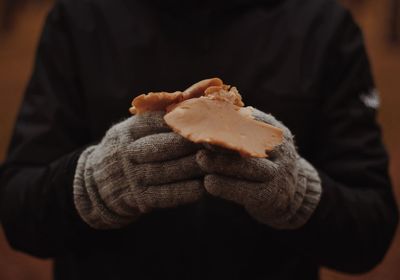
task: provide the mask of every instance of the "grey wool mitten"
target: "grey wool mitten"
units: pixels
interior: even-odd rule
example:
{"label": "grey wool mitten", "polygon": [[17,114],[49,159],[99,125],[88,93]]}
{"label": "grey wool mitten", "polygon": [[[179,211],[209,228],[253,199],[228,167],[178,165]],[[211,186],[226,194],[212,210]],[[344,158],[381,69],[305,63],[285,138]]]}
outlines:
{"label": "grey wool mitten", "polygon": [[204,184],[207,191],[212,195],[235,202],[243,206],[252,217],[259,222],[278,229],[293,229],[298,228],[305,224],[319,203],[321,192],[321,182],[318,174],[312,165],[298,155],[294,143],[292,134],[287,127],[270,115],[254,109],[253,115],[257,120],[265,122],[280,128],[284,131],[284,141],[269,154],[270,158],[243,158],[239,154],[218,152],[207,149],[200,150],[197,154],[197,161],[206,174]]}
{"label": "grey wool mitten", "polygon": [[163,120],[163,112],[150,112],[131,117],[111,127],[98,145],[88,147],[81,155],[78,161],[74,181],[74,200],[76,208],[84,221],[91,226],[98,229],[117,228],[122,227],[134,221],[142,214],[150,211],[155,208],[168,208],[194,202],[202,197],[204,190],[202,176],[204,174],[196,162],[196,151],[199,149],[197,145],[172,132]]}

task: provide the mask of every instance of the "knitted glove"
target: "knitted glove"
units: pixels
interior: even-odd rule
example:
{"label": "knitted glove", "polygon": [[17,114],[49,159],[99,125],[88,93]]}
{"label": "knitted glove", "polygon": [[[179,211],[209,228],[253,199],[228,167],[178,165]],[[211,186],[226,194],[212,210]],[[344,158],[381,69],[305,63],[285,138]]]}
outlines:
{"label": "knitted glove", "polygon": [[150,211],[155,208],[166,208],[194,202],[203,195],[204,189],[201,177],[203,173],[195,159],[198,146],[170,130],[164,121],[162,112],[151,112],[131,117],[111,127],[99,144],[86,149],[79,158],[75,174],[74,185],[74,202],[79,214],[86,223],[97,229],[118,228],[128,224],[137,219],[139,215]]}
{"label": "knitted glove", "polygon": [[204,185],[209,194],[241,204],[253,218],[262,223],[278,229],[292,229],[300,227],[307,222],[319,202],[321,193],[321,182],[317,172],[312,165],[298,155],[294,144],[293,137],[289,129],[271,115],[266,114],[254,108],[253,114],[256,120],[262,121],[283,129],[284,135],[283,143],[269,153],[270,158],[244,158],[237,154],[216,152],[205,149],[197,152],[197,162],[207,174],[204,180]]}

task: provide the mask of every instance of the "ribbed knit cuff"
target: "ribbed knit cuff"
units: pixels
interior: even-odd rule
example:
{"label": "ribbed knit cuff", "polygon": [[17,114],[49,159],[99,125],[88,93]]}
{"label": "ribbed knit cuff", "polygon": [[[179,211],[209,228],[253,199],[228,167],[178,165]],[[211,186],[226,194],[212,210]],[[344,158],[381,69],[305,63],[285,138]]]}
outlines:
{"label": "ribbed knit cuff", "polygon": [[75,206],[81,218],[90,226],[97,229],[105,229],[118,228],[130,222],[131,219],[118,215],[109,209],[107,207],[99,194],[97,186],[93,178],[93,168],[87,163],[90,156],[96,148],[98,146],[90,146],[80,155],[75,172],[73,190],[74,200]]}
{"label": "ribbed knit cuff", "polygon": [[304,225],[310,218],[312,214],[316,208],[320,200],[322,190],[321,185],[321,181],[317,171],[315,169],[309,162],[302,158],[300,158],[298,163],[299,165],[299,184],[305,184],[306,188],[302,203],[295,214],[293,215],[288,224],[290,226],[287,228],[298,228]]}
{"label": "ribbed knit cuff", "polygon": [[315,210],[320,200],[322,190],[321,185],[321,181],[317,171],[315,169],[309,162],[302,158],[298,158],[298,165],[299,171],[295,195],[290,208],[288,211],[290,216],[287,218],[283,219],[278,223],[275,222],[272,226],[278,229],[297,229],[304,225],[308,221]]}

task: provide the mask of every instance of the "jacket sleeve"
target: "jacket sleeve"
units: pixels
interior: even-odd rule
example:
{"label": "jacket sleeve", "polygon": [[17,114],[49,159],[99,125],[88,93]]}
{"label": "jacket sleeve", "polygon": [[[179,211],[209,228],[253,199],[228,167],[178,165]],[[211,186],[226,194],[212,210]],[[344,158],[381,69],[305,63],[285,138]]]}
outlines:
{"label": "jacket sleeve", "polygon": [[398,221],[398,210],[394,199],[388,174],[388,157],[383,145],[380,129],[376,121],[376,107],[380,104],[374,85],[360,30],[348,15],[344,19],[330,45],[321,80],[323,84],[322,91],[324,95],[319,113],[321,117],[315,128],[313,156],[310,160],[318,170],[322,181],[322,194],[320,203],[308,224],[296,234],[301,239],[296,242],[308,247],[306,251],[320,264],[343,272],[356,273],[367,272],[382,260],[392,240]]}
{"label": "jacket sleeve", "polygon": [[72,193],[73,177],[78,157],[90,139],[84,115],[85,102],[81,90],[72,46],[62,6],[57,3],[46,21],[37,52],[34,70],[20,109],[6,160],[1,167],[0,176],[0,216],[3,227],[9,242],[13,248],[41,257],[48,257],[56,255],[90,230],[80,219],[74,208]]}

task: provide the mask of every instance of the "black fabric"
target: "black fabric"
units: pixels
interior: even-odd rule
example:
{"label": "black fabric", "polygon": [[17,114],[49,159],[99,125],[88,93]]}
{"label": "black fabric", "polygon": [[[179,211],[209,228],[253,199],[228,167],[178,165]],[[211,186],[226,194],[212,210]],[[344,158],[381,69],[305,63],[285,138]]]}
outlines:
{"label": "black fabric", "polygon": [[[57,2],[47,19],[37,53],[35,67],[20,110],[6,161],[1,169],[0,184],[1,220],[11,247],[35,256],[55,258],[55,280],[99,279],[317,279],[320,265],[352,273],[368,271],[382,259],[391,241],[398,219],[387,170],[388,158],[383,147],[375,110],[365,105],[360,99],[374,87],[360,31],[347,13],[332,0],[242,1],[225,1],[197,3],[196,9],[190,9],[189,1],[70,0]],[[111,125],[128,116],[128,108],[133,96],[150,91],[183,89],[200,79],[217,76],[239,88],[247,104],[274,115],[288,126],[295,135],[300,154],[312,163],[321,173],[323,192],[321,201],[310,221],[300,229],[292,231],[278,231],[256,222],[239,206],[210,196],[198,203],[177,208],[154,211],[128,227],[119,230],[97,231],[90,228],[80,219],[73,205],[72,184],[75,166],[80,153],[89,143],[96,143]]]}

